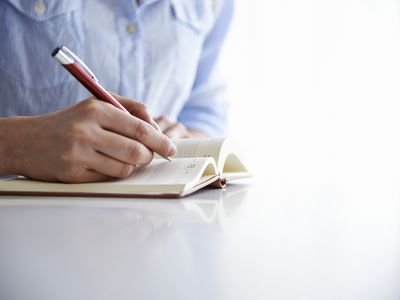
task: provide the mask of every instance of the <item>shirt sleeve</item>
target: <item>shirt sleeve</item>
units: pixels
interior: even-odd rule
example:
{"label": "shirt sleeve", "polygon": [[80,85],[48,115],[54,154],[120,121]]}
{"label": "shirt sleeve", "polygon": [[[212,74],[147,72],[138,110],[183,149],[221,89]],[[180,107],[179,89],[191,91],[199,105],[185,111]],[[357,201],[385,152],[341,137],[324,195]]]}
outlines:
{"label": "shirt sleeve", "polygon": [[222,136],[227,134],[227,119],[229,108],[229,104],[226,98],[226,90],[225,85],[218,72],[218,59],[222,45],[226,35],[233,16],[233,0],[225,0],[217,17],[215,24],[205,40],[198,66],[196,77],[190,95],[177,120],[190,129],[198,129],[206,132],[211,136]]}

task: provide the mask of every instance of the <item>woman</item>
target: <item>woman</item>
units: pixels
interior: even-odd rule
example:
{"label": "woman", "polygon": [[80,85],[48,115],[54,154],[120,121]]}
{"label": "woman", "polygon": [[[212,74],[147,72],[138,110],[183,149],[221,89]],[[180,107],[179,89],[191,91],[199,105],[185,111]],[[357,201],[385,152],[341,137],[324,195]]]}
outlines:
{"label": "woman", "polygon": [[[36,1],[20,0],[1,0],[0,5],[0,89],[1,98],[0,117],[0,174],[18,174],[37,179],[51,181],[82,182],[103,180],[115,177],[126,177],[131,174],[135,166],[150,163],[154,151],[165,156],[173,156],[177,150],[169,138],[224,135],[226,127],[226,104],[222,85],[217,74],[218,55],[232,16],[232,0],[143,0],[139,1],[95,0],[40,0]],[[125,96],[116,96],[133,116],[126,115],[109,104],[90,98],[90,94],[50,56],[51,50],[60,45],[65,45],[77,54],[92,69],[106,89]],[[154,117],[164,135],[152,124]]]}

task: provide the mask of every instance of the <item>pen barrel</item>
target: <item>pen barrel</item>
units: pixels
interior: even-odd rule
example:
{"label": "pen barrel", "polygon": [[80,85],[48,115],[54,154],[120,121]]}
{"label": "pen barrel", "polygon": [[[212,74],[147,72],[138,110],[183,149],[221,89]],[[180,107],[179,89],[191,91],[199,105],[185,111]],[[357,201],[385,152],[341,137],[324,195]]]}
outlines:
{"label": "pen barrel", "polygon": [[127,113],[129,113],[121,103],[117,100],[107,91],[103,88],[89,75],[84,71],[80,65],[76,63],[70,64],[62,64],[64,68],[68,70],[80,83],[84,86],[98,99],[109,103]]}

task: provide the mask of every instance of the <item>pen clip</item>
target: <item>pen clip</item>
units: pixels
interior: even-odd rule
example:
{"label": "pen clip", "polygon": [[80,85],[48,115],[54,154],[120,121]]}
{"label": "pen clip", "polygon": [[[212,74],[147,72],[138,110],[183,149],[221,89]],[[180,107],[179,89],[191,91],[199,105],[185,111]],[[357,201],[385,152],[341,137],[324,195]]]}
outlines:
{"label": "pen clip", "polygon": [[63,46],[62,46],[60,50],[62,51],[66,54],[73,58],[84,70],[84,71],[88,73],[88,75],[92,77],[97,83],[98,81],[98,80],[96,76],[94,74],[85,63],[70,50],[67,47]]}

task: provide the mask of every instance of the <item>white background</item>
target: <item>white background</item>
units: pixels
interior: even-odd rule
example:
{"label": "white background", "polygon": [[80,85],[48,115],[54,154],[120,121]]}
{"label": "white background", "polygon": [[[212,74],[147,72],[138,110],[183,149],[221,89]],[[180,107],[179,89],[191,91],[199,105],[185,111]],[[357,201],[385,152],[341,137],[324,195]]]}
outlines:
{"label": "white background", "polygon": [[232,107],[231,114],[231,135],[244,146],[250,166],[260,165],[260,155],[266,169],[263,178],[273,180],[295,180],[299,182],[328,183],[336,182],[365,184],[365,180],[381,180],[385,182],[398,183],[400,121],[399,117],[400,81],[400,35],[399,2],[394,0],[276,0],[254,1],[237,0],[234,20],[222,56],[222,69],[227,80]]}
{"label": "white background", "polygon": [[[263,278],[269,271],[272,275],[264,284],[254,284],[255,295],[270,295],[272,299],[315,299],[344,299],[398,299],[399,260],[400,238],[400,142],[400,2],[395,0],[237,0],[235,18],[222,57],[222,68],[227,80],[232,107],[231,116],[231,134],[244,149],[255,180],[262,189],[249,203],[251,230],[243,230],[242,240],[231,247],[239,249],[231,258],[246,257],[241,261],[246,267],[239,271],[250,287],[256,274]],[[252,256],[261,258],[257,264],[251,265],[248,261]],[[254,254],[250,255],[242,249],[250,249]],[[271,227],[259,225],[270,222]]]}

